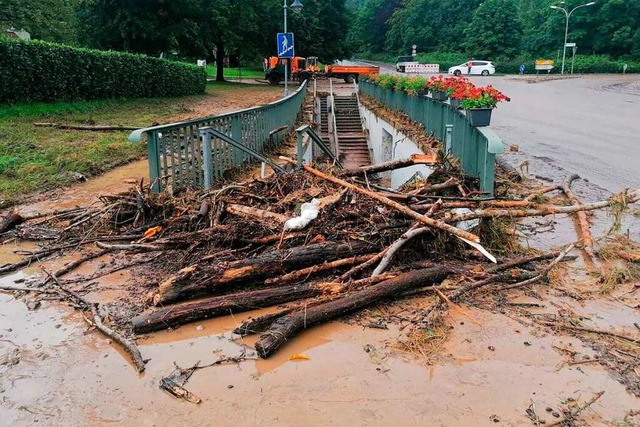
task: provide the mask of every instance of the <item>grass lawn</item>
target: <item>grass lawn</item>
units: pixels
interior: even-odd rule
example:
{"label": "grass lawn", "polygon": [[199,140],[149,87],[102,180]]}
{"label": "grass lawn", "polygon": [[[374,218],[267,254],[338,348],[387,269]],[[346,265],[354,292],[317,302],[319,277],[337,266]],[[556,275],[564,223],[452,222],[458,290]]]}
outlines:
{"label": "grass lawn", "polygon": [[208,85],[205,95],[175,98],[89,101],[74,102],[23,104],[4,106],[0,109],[0,207],[11,205],[27,194],[62,186],[75,182],[74,173],[81,173],[87,176],[99,174],[117,165],[144,155],[145,145],[127,142],[129,131],[101,132],[66,130],[33,126],[33,122],[50,122],[70,124],[118,125],[140,127],[147,127],[155,123],[166,123],[222,113],[268,102],[279,95],[280,89],[267,86],[215,82]]}
{"label": "grass lawn", "polygon": [[[264,79],[264,71],[260,68],[249,67],[247,68],[229,68],[225,67],[223,71],[225,78],[239,78]],[[213,65],[207,65],[207,75],[212,78],[216,77],[217,68]]]}

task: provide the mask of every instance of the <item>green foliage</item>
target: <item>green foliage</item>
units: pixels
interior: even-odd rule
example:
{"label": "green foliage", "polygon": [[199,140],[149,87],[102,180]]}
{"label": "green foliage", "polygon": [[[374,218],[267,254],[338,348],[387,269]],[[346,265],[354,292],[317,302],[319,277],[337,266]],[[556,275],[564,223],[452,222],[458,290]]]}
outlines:
{"label": "green foliage", "polygon": [[464,31],[465,40],[464,47],[472,58],[485,59],[506,58],[511,57],[519,52],[522,29],[517,14],[517,10],[513,0],[487,0],[478,7],[471,22]]}
{"label": "green foliage", "polygon": [[43,101],[62,101],[87,99],[158,97],[185,95],[203,93],[206,85],[206,76],[204,71],[197,66],[137,55],[72,48],[67,46],[37,41],[28,42],[0,39],[0,79],[3,83],[0,87],[0,103]]}
{"label": "green foliage", "polygon": [[0,0],[0,29],[13,28],[29,32],[32,39],[37,39],[74,45],[77,41],[76,37],[77,23],[74,7],[78,0]]}
{"label": "green foliage", "polygon": [[357,13],[356,18],[351,28],[349,39],[355,50],[361,52],[367,52],[380,53],[384,51],[386,35],[389,29],[389,20],[396,9],[400,7],[400,0],[366,0]]}

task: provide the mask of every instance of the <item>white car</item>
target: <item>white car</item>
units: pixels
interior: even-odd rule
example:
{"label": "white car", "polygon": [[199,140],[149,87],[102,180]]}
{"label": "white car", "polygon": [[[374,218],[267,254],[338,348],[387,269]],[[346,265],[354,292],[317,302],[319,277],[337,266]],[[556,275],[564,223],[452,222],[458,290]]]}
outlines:
{"label": "white car", "polygon": [[462,75],[478,75],[487,76],[495,73],[495,68],[491,61],[471,60],[472,65],[470,73],[469,71],[468,62],[449,68],[448,74],[457,76]]}

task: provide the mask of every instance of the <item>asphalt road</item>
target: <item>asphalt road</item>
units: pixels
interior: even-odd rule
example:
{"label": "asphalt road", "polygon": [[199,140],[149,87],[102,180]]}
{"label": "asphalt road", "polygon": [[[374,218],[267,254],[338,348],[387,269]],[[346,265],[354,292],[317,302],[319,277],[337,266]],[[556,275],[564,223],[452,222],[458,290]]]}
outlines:
{"label": "asphalt road", "polygon": [[[510,103],[502,103],[493,113],[491,128],[500,136],[507,145],[516,144],[522,152],[562,169],[568,174],[576,174],[611,193],[617,193],[624,188],[640,189],[640,75],[591,75],[571,77],[545,76],[526,75],[522,76],[509,76],[471,77],[476,86],[491,84],[513,99]],[[395,73],[394,67],[383,66],[383,73]]]}
{"label": "asphalt road", "polygon": [[597,75],[565,79],[549,80],[532,77],[505,77],[473,78],[475,83],[492,84],[512,98],[511,102],[502,104],[493,112],[492,129],[508,144],[518,144],[522,151],[555,164],[570,173],[576,173],[594,184],[615,194],[625,187],[640,188],[640,76]]}

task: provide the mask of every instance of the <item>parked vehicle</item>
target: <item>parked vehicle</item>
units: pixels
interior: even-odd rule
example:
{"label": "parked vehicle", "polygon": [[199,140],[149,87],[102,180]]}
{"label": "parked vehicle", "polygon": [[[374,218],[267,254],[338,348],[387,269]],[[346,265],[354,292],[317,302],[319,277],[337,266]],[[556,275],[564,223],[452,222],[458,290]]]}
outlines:
{"label": "parked vehicle", "polygon": [[396,67],[396,71],[401,72],[405,72],[405,68],[407,64],[419,64],[419,62],[412,56],[401,56],[397,58]]}
{"label": "parked vehicle", "polygon": [[457,76],[462,75],[478,75],[487,76],[495,73],[495,68],[492,62],[488,61],[476,60],[472,60],[471,72],[469,72],[468,62],[449,68],[448,74]]}
{"label": "parked vehicle", "polygon": [[[302,82],[314,76],[323,77],[331,77],[343,79],[347,83],[358,81],[360,75],[379,74],[379,67],[375,66],[359,66],[327,65],[322,73],[319,71],[318,57],[295,57],[289,60],[289,71],[288,75],[291,80],[297,80]],[[287,60],[276,57],[265,58],[265,77],[271,85],[276,85],[284,80],[284,72],[287,65]]]}
{"label": "parked vehicle", "polygon": [[376,66],[352,65],[348,66],[342,65],[326,65],[324,75],[326,77],[333,77],[341,79],[348,83],[357,82],[361,75],[366,75],[379,74],[380,69]]}
{"label": "parked vehicle", "polygon": [[[288,60],[283,58],[271,57],[265,60],[265,78],[273,85],[279,84],[279,82],[284,81],[285,69],[288,65],[288,75],[289,79],[303,81],[309,78],[314,69],[317,71],[317,57],[311,57],[307,58],[301,57],[295,57]],[[315,60],[316,64],[312,64],[313,60]]]}

